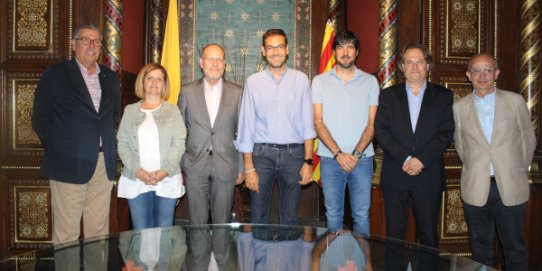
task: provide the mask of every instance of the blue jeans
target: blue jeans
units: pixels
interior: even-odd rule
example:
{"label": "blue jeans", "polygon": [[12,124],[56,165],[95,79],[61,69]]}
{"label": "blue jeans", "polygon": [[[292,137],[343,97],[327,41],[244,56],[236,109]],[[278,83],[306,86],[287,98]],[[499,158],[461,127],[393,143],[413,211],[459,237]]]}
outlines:
{"label": "blue jeans", "polygon": [[129,206],[134,230],[157,227],[169,227],[173,225],[174,216],[177,199],[175,198],[168,198],[157,196],[154,191],[141,194],[133,199],[128,199]]}
{"label": "blue jeans", "polygon": [[355,233],[368,237],[370,232],[369,219],[369,212],[371,200],[371,195],[373,168],[373,156],[369,157],[365,157],[360,159],[353,171],[348,173],[343,170],[333,158],[325,157],[320,157],[321,173],[321,181],[323,190],[325,206],[326,210],[327,226],[329,230],[339,230],[343,228],[344,206],[344,198],[346,185],[348,185],[353,221],[353,229]]}
{"label": "blue jeans", "polygon": [[253,158],[254,165],[259,178],[259,192],[251,191],[251,223],[266,224],[269,222],[269,215],[272,199],[272,194],[275,181],[277,178],[280,192],[279,214],[280,224],[293,225],[297,225],[297,212],[299,205],[301,185],[299,183],[301,177],[299,173],[304,161],[304,144],[290,144],[287,146],[281,146],[275,147],[270,144],[260,144],[258,143],[254,145]]}

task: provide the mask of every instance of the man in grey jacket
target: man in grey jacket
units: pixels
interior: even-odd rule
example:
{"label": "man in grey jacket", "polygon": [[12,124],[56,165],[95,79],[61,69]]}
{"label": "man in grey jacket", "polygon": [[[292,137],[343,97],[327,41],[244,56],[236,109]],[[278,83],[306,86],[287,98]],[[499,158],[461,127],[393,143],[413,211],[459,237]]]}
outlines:
{"label": "man in grey jacket", "polygon": [[[190,224],[209,224],[209,208],[211,215],[212,223],[217,224],[231,222],[234,189],[235,185],[241,183],[243,174],[239,173],[239,155],[233,143],[236,137],[239,107],[242,95],[242,87],[222,79],[225,66],[225,53],[222,47],[216,44],[209,44],[203,48],[199,62],[204,74],[202,79],[186,84],[182,87],[179,99],[179,107],[184,118],[188,133],[186,151],[182,159],[181,166],[186,176],[186,192],[188,199]],[[211,250],[210,241],[202,241],[211,237],[204,231],[193,231],[189,236],[190,240],[199,240],[190,244],[194,255],[188,259],[191,263],[195,270],[207,270]],[[213,231],[212,245],[215,258],[221,269],[226,269],[229,261],[229,242],[224,238],[215,238],[222,235],[217,232]]]}

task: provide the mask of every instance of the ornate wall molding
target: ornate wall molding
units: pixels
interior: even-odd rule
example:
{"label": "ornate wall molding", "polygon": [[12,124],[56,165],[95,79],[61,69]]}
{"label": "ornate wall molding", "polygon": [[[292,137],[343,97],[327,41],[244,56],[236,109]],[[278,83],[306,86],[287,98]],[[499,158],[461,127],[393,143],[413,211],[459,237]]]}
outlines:
{"label": "ornate wall molding", "polygon": [[58,34],[59,6],[59,0],[47,0],[25,1],[9,0],[7,4],[7,22],[9,22],[8,33],[9,44],[7,54],[7,59],[19,60],[24,59],[29,60],[33,59],[40,60],[56,59],[60,58],[59,46],[60,38]]}
{"label": "ornate wall molding", "polygon": [[379,15],[379,67],[378,78],[381,89],[394,85],[397,80],[397,68],[396,64],[397,58],[397,0],[380,0]]}
{"label": "ornate wall molding", "polygon": [[540,122],[539,118],[540,108],[540,62],[541,58],[540,53],[540,41],[541,37],[540,30],[540,17],[541,5],[540,1],[532,0],[523,0],[521,8],[521,49],[520,72],[521,79],[520,92],[525,98],[531,112],[532,122],[538,139],[540,136]]}

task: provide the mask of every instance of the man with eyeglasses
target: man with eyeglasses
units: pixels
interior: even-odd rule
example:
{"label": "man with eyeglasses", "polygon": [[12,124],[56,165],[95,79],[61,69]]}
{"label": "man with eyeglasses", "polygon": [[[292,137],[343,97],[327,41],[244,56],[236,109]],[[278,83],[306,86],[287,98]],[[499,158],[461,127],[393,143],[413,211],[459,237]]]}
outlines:
{"label": "man with eyeglasses", "polygon": [[[235,148],[234,143],[237,132],[238,114],[242,95],[242,87],[223,79],[226,59],[224,50],[220,45],[212,43],[204,47],[199,60],[199,64],[203,72],[202,78],[182,86],[178,103],[182,115],[188,132],[186,143],[186,150],[182,158],[181,166],[185,174],[189,211],[189,222],[193,225],[209,223],[209,209],[211,218],[213,224],[231,223],[232,218],[232,208],[235,185],[241,183],[243,175],[239,167],[240,155]],[[199,266],[203,269],[207,269],[211,250],[211,236],[205,231],[194,231],[190,234],[191,240],[198,239],[194,242],[189,242],[194,254],[189,259],[194,267]],[[227,269],[229,242],[223,238],[219,239],[214,238],[221,235],[213,233],[212,238],[212,248],[216,260],[221,269]],[[209,241],[201,242],[205,239]]]}
{"label": "man with eyeglasses", "polygon": [[280,192],[279,215],[279,223],[293,225],[297,224],[297,214],[300,198],[300,187],[310,182],[312,174],[312,156],[313,140],[316,136],[313,123],[310,86],[307,75],[299,71],[287,67],[286,62],[289,51],[286,34],[280,29],[268,29],[262,37],[261,52],[267,63],[267,67],[247,78],[245,85],[240,114],[237,143],[238,150],[244,154],[244,169],[246,186],[251,190],[251,223],[268,223],[273,187],[277,178]]}
{"label": "man with eyeglasses", "polygon": [[529,112],[524,98],[519,94],[499,89],[494,85],[500,73],[496,60],[489,54],[477,54],[470,59],[466,74],[473,87],[473,92],[460,100],[453,107],[456,126],[454,137],[455,148],[463,164],[461,175],[461,191],[473,260],[491,266],[493,262],[493,241],[495,224],[503,249],[505,270],[527,270],[527,256],[523,230],[526,204],[529,198],[529,185],[527,173],[536,145],[536,139]]}
{"label": "man with eyeglasses", "polygon": [[[439,243],[438,232],[438,218],[443,192],[446,186],[443,155],[453,138],[454,125],[452,108],[453,102],[453,93],[441,86],[427,82],[427,76],[432,64],[430,55],[422,45],[410,44],[405,47],[400,57],[398,65],[407,81],[383,90],[380,94],[379,105],[375,120],[375,136],[384,153],[380,185],[383,191],[386,219],[386,231],[388,237],[403,240],[406,235],[409,205],[411,201],[416,227],[416,242],[429,247],[438,248]],[[403,265],[390,268],[389,270],[404,270],[402,254],[397,256],[387,255],[397,263]],[[431,261],[418,261],[422,270],[432,270]]]}
{"label": "man with eyeglasses", "polygon": [[83,217],[84,238],[109,234],[110,196],[116,173],[116,142],[115,131],[120,111],[120,83],[116,73],[97,62],[101,53],[102,41],[102,31],[94,25],[82,25],[74,31],[72,43],[75,58],[49,67],[43,74],[38,84],[35,94],[32,120],[34,129],[42,144],[44,153],[39,173],[42,177],[50,179],[51,198],[53,219],[53,244],[59,244],[79,239],[80,234],[80,222]]}

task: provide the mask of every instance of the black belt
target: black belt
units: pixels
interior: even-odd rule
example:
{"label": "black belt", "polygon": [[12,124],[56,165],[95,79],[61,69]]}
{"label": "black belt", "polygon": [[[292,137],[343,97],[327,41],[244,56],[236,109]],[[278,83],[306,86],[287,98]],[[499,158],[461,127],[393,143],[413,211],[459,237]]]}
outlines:
{"label": "black belt", "polygon": [[104,151],[103,146],[100,146],[99,148],[99,152],[103,152]]}
{"label": "black belt", "polygon": [[267,143],[255,143],[255,145],[261,145],[273,148],[280,149],[288,149],[298,147],[304,144],[300,143],[283,144]]}
{"label": "black belt", "polygon": [[490,182],[495,183],[496,183],[496,181],[495,176],[490,176]]}

